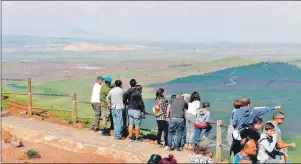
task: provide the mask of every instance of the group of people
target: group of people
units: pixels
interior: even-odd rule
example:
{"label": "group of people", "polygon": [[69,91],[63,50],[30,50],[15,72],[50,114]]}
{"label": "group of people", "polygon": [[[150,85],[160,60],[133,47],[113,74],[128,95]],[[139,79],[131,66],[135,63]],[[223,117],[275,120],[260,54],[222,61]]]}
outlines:
{"label": "group of people", "polygon": [[[128,134],[129,140],[132,142],[141,142],[140,133],[141,120],[144,116],[145,112],[145,108],[144,103],[142,97],[142,86],[137,84],[135,79],[130,80],[130,87],[126,92],[122,87],[122,80],[116,80],[113,85],[111,77],[106,77],[98,76],[96,82],[93,87],[92,93],[91,102],[92,107],[95,112],[95,117],[94,122],[91,128],[94,132],[101,130],[104,136],[110,136],[110,131],[114,129],[114,138],[121,141],[125,134]],[[102,118],[102,129],[99,128],[99,123]],[[110,127],[107,126],[110,120]],[[133,127],[134,129],[134,135],[133,137]],[[126,127],[129,127],[126,131]],[[124,133],[127,131],[129,133]]]}
{"label": "group of people", "polygon": [[[212,128],[213,127],[209,124],[210,116],[210,112],[209,110],[210,106],[210,102],[203,102],[201,107],[201,100],[200,96],[198,92],[193,92],[191,95],[187,94],[178,93],[171,96],[170,101],[165,100],[166,92],[163,88],[159,88],[156,93],[156,103],[153,110],[155,114],[158,127],[157,139],[157,143],[161,146],[161,139],[162,131],[164,131],[164,139],[165,141],[163,145],[167,150],[176,150],[180,151],[184,148],[193,150],[193,145],[197,144],[201,140],[206,140]],[[206,130],[205,131],[201,137],[202,130]],[[175,136],[175,145],[173,139]]]}
{"label": "group of people", "polygon": [[[171,151],[175,150],[180,151],[184,149],[193,150],[195,157],[191,159],[191,163],[212,163],[210,148],[207,139],[212,128],[210,124],[210,103],[205,101],[201,104],[201,98],[199,93],[195,91],[190,94],[184,94],[180,93],[172,95],[169,101],[166,98],[167,92],[163,88],[159,88],[156,93],[155,103],[153,109],[158,128],[157,135],[157,145]],[[248,162],[255,163],[282,162],[278,156],[281,155],[286,158],[288,155],[281,150],[284,148],[297,146],[293,143],[289,144],[283,142],[281,138],[281,132],[278,125],[283,123],[285,115],[281,112],[276,112],[273,117],[273,120],[266,123],[262,134],[260,135],[263,120],[259,117],[269,112],[280,109],[280,106],[272,107],[259,107],[251,108],[251,99],[244,99],[234,101],[234,109],[231,114],[230,124],[228,128],[228,142],[231,146],[231,152],[234,156],[232,162],[235,163]],[[93,124],[91,130],[97,131],[101,130],[103,135],[110,136],[110,130],[114,130],[114,138],[120,140],[128,136],[130,142],[134,142],[138,143],[142,141],[140,134],[141,121],[145,114],[149,114],[146,111],[142,96],[142,86],[137,84],[135,79],[130,80],[130,87],[126,92],[122,87],[122,80],[116,80],[113,85],[111,77],[104,78],[99,75],[93,88],[91,102],[93,108],[95,112],[95,119]],[[102,128],[99,130],[99,122],[102,117]],[[164,135],[164,143],[161,143],[162,132]],[[109,120],[111,126],[108,127]],[[205,133],[201,134],[202,130]]]}
{"label": "group of people", "polygon": [[228,128],[228,143],[232,146],[230,151],[234,156],[232,162],[236,164],[241,163],[287,163],[286,158],[289,156],[283,150],[283,148],[294,147],[297,145],[294,143],[284,143],[281,138],[281,131],[278,125],[284,123],[284,112],[276,111],[273,115],[272,121],[267,121],[264,126],[262,126],[263,120],[259,117],[265,114],[271,112],[275,110],[280,110],[281,106],[271,107],[251,107],[251,101],[248,97],[247,99],[237,100],[233,103],[235,109],[233,111],[231,115],[230,122],[231,123]]}

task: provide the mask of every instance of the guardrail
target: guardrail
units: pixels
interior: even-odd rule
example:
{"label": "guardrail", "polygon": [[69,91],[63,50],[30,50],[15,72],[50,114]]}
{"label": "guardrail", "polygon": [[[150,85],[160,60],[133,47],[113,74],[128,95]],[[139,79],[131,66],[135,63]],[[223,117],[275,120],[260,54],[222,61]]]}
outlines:
{"label": "guardrail", "polygon": [[[68,94],[58,94],[52,93],[54,94],[36,93],[32,93],[31,78],[26,78],[28,79],[2,79],[0,80],[13,81],[26,81],[27,85],[27,93],[4,92],[2,92],[2,94],[6,94],[23,95],[27,95],[27,103],[26,110],[27,115],[32,116],[33,114],[32,108],[33,109],[38,109],[46,111],[49,110],[58,110],[60,109],[52,108],[47,108],[33,107],[32,104],[32,95],[54,96],[63,97],[71,97],[72,103],[72,111],[71,109],[72,117],[72,122],[74,125],[77,121],[77,118],[79,118],[76,113],[77,103],[91,104],[90,103],[90,102],[81,101],[77,101],[76,97],[77,97],[76,93]],[[216,148],[216,160],[221,162],[222,158],[222,147],[226,147],[227,150],[229,147],[225,145],[222,144],[222,127],[227,128],[228,126],[223,124],[221,119],[216,121],[218,122],[210,122],[210,124],[212,124],[216,125],[216,142],[212,141],[211,144],[215,144]],[[146,115],[148,115],[155,116],[155,115],[150,113],[146,113]]]}

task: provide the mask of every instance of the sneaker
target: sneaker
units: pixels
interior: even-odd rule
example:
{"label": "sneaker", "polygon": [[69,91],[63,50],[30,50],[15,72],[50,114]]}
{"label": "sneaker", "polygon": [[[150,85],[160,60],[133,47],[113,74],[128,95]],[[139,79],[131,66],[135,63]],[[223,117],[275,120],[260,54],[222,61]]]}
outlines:
{"label": "sneaker", "polygon": [[166,150],[170,150],[168,146],[164,146],[165,151]]}
{"label": "sneaker", "polygon": [[142,140],[141,138],[137,138],[135,141],[135,143],[139,143],[143,141]]}
{"label": "sneaker", "polygon": [[133,142],[135,140],[131,137],[129,137],[129,142]]}
{"label": "sneaker", "polygon": [[206,141],[207,139],[206,135],[205,137],[204,135],[202,138],[203,141]]}
{"label": "sneaker", "polygon": [[177,151],[182,151],[183,149],[183,147],[179,148],[177,148]]}

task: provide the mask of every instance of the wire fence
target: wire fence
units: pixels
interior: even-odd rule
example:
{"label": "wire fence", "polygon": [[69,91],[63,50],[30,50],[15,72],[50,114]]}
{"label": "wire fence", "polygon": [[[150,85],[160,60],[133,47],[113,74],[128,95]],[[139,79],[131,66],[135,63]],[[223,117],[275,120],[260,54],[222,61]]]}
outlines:
{"label": "wire fence", "polygon": [[[3,95],[12,95],[27,96],[27,100],[26,107],[27,113],[30,117],[33,113],[33,109],[44,111],[54,110],[61,111],[69,111],[72,119],[73,124],[77,123],[77,119],[80,118],[89,119],[93,119],[94,112],[91,107],[91,103],[86,101],[81,101],[77,100],[77,96],[76,93],[68,94],[46,93],[32,93],[31,78],[26,79],[0,79],[7,81],[26,81],[26,93],[10,92],[2,92],[2,97],[2,98],[6,98]],[[222,138],[224,130],[221,128],[227,128],[227,126],[222,124],[221,119],[216,122],[210,122],[210,124],[216,125],[216,141],[211,141],[211,143],[216,149],[216,157],[218,161],[221,161],[222,155],[222,149],[228,149],[230,148],[222,143]],[[59,97],[65,103],[61,103],[61,106],[57,105],[59,100],[57,99],[52,99],[52,97]],[[46,104],[47,107],[44,105],[35,106],[32,104]],[[145,114],[149,116],[154,116],[154,114],[149,113]],[[43,96],[48,98],[40,98]],[[49,103],[53,100],[53,104]],[[38,96],[33,98],[32,96]],[[155,130],[149,130],[152,131],[157,131]]]}

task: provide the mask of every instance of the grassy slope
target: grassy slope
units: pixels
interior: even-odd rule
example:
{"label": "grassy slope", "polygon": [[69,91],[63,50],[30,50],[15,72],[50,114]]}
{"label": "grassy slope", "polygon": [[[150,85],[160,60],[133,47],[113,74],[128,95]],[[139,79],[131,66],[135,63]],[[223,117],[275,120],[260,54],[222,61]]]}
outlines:
{"label": "grassy slope", "polygon": [[[91,94],[91,87],[95,79],[95,75],[85,77],[70,79],[65,79],[53,81],[39,82],[32,82],[33,88],[33,92],[40,93],[60,93],[62,94],[76,92],[78,101],[82,101],[89,102]],[[206,63],[202,63],[198,65],[192,65],[187,67],[167,68],[168,69],[173,69],[179,70],[182,74],[184,76],[195,74],[199,74],[205,72],[210,72],[228,67],[247,65],[257,63],[259,61],[246,59],[235,57],[231,57],[210,62]],[[65,110],[71,110],[71,98],[67,97],[55,97],[37,96],[33,96],[33,104],[43,104],[43,107],[50,108],[57,108]],[[147,76],[157,76],[161,73],[157,73],[150,69],[142,71],[140,70],[128,70],[124,72],[120,73],[114,73],[106,74],[103,76],[110,76],[114,79],[123,79],[128,77]],[[77,103],[77,109],[78,116],[85,117],[92,117],[93,113],[90,104]],[[143,98],[153,98],[154,94],[154,90],[150,88],[145,87],[143,94]],[[169,81],[178,77],[167,76],[161,76],[161,80],[156,82],[156,83]],[[25,89],[21,89],[23,90],[19,92],[25,92]],[[179,62],[172,62],[173,65]]]}
{"label": "grassy slope", "polygon": [[289,148],[288,152],[289,158],[290,158],[292,163],[301,163],[301,155],[300,157],[301,150],[301,146],[300,148],[301,142],[301,135],[293,135],[295,136],[283,137],[283,140],[287,143],[292,143],[292,142],[296,143],[296,148]]}

